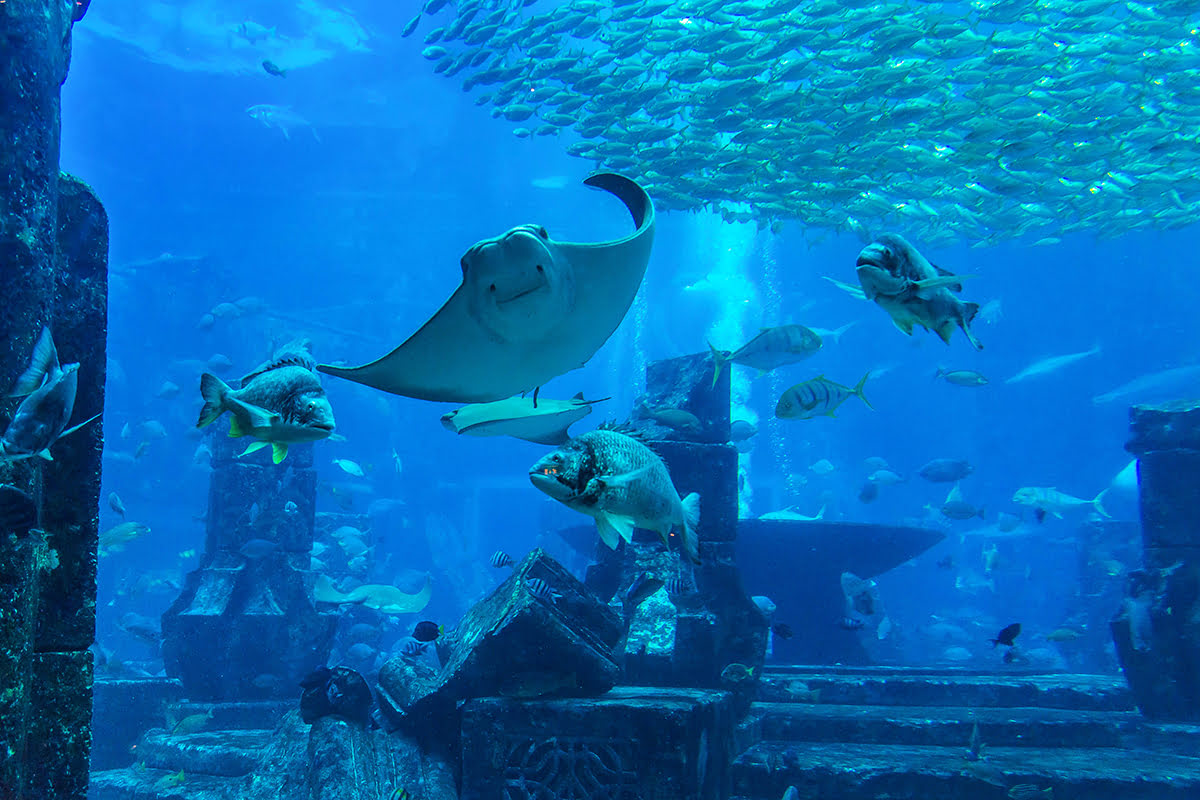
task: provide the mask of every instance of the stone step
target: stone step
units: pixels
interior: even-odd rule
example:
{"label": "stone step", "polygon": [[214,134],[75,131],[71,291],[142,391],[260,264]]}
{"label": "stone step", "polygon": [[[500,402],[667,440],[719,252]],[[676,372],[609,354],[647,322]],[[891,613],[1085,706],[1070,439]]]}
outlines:
{"label": "stone step", "polygon": [[136,767],[92,772],[89,777],[87,800],[243,800],[247,793],[249,778],[245,777],[236,778],[185,774],[183,782],[176,785],[174,779],[178,770],[172,771]]}
{"label": "stone step", "polygon": [[755,703],[750,711],[760,722],[759,732],[763,739],[796,742],[832,742],[956,747],[965,752],[977,721],[982,742],[989,747],[1119,747],[1127,742],[1142,720],[1138,712],[1104,712],[1038,708],[981,708],[894,706],[872,706],[778,703]]}
{"label": "stone step", "polygon": [[175,772],[182,769],[189,775],[195,774],[230,777],[246,775],[256,767],[263,749],[272,741],[272,730],[238,730],[207,731],[184,735],[172,735],[161,730],[149,731],[137,746],[136,757],[148,767]]}
{"label": "stone step", "polygon": [[791,743],[768,741],[751,748],[736,759],[733,769],[733,793],[756,800],[777,800],[789,785],[796,785],[802,798],[836,798],[840,800],[948,800],[955,797],[976,800],[1007,800],[1011,787],[1022,784],[1053,789],[1053,800],[1194,800],[1200,796],[1200,759],[1158,753],[1107,748],[989,748],[984,761],[966,762],[962,747],[942,747],[837,743]]}
{"label": "stone step", "polygon": [[899,668],[839,668],[797,666],[766,669],[762,674],[758,699],[765,702],[791,702],[850,705],[993,707],[1035,707],[1069,709],[1085,711],[1132,711],[1135,705],[1123,677],[1101,675],[985,673],[966,670],[919,670]]}

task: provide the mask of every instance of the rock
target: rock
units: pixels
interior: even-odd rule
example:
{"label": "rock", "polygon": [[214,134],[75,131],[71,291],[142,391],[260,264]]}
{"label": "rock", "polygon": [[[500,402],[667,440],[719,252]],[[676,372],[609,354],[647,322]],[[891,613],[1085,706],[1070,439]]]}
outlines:
{"label": "rock", "polygon": [[162,724],[164,706],[179,700],[183,689],[177,680],[153,678],[148,679],[97,680],[93,686],[94,710],[91,724],[95,730],[103,731],[103,735],[93,743],[91,754],[91,770],[106,770],[132,765],[134,757],[130,749],[147,730]]}
{"label": "rock", "polygon": [[[504,690],[537,691],[536,683],[562,695],[584,696],[602,694],[617,683],[621,669],[613,650],[622,634],[620,618],[595,598],[589,590],[542,550],[536,548],[517,566],[507,580],[466,614],[456,629],[442,636],[437,647],[443,666],[434,680],[394,659],[381,670],[378,695],[381,710],[393,724],[402,725],[418,720],[426,726],[445,720],[447,733],[457,729],[456,704],[465,699],[494,695]],[[544,581],[557,598],[537,598],[525,584],[530,578]]]}
{"label": "rock", "polygon": [[[710,353],[700,353],[652,362],[647,365],[647,392],[635,404],[634,425],[646,431],[649,438],[661,441],[676,441],[718,444],[728,442],[730,435],[729,395],[730,369],[724,369],[715,386],[712,381],[714,366]],[[643,416],[661,409],[675,409],[693,414],[700,422],[700,429],[682,429],[663,424]]]}
{"label": "rock", "polygon": [[598,698],[584,698],[518,701],[505,698],[483,698],[470,701],[463,707],[463,759],[462,800],[499,800],[506,797],[665,797],[710,800],[728,797],[730,785],[728,766],[732,744],[733,715],[728,694],[690,689],[653,689],[621,686]]}

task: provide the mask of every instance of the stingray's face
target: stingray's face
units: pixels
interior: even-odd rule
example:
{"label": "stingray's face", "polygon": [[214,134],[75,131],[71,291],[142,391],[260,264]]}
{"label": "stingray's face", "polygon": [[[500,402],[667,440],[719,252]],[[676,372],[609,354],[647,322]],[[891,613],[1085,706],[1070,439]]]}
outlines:
{"label": "stingray's face", "polygon": [[574,282],[568,264],[556,255],[556,249],[544,227],[532,225],[516,227],[501,236],[475,244],[462,258],[463,282],[473,318],[503,341],[538,340],[562,323],[572,309],[574,302]]}

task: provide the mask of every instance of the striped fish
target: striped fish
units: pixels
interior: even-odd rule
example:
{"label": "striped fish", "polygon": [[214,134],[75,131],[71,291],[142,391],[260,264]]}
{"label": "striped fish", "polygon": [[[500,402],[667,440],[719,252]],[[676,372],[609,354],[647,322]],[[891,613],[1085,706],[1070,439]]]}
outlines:
{"label": "striped fish", "polygon": [[429,642],[421,642],[410,638],[404,645],[401,652],[403,657],[407,659],[415,659],[424,654],[428,648]]}
{"label": "striped fish", "polygon": [[525,581],[526,587],[532,595],[541,600],[549,602],[553,602],[561,597],[558,593],[553,591],[549,584],[545,580],[538,578],[530,578]]}
{"label": "striped fish", "polygon": [[855,387],[851,388],[827,379],[823,376],[794,385],[783,393],[776,406],[775,417],[783,419],[809,419],[823,415],[833,417],[836,410],[844,401],[853,396],[859,397],[869,408],[873,408],[863,393],[863,388],[871,373],[868,371]]}
{"label": "striped fish", "polygon": [[511,556],[503,551],[498,551],[491,557],[490,562],[491,566],[497,568],[511,567],[514,562]]}

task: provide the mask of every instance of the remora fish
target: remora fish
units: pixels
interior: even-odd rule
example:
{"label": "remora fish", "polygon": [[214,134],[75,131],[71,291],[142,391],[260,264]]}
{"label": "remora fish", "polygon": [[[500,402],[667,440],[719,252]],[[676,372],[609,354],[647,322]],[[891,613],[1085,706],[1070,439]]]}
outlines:
{"label": "remora fish", "polygon": [[899,329],[911,336],[914,323],[934,332],[948,345],[955,325],[961,328],[974,348],[980,350],[982,345],[971,332],[970,325],[980,305],[961,301],[951,293],[961,291],[961,278],[932,264],[901,236],[886,233],[861,250],[856,263],[856,271],[866,299],[874,301],[887,312]]}
{"label": "remora fish", "polygon": [[637,439],[615,431],[602,429],[582,434],[536,462],[530,470],[530,478],[535,487],[567,506],[595,518],[601,541],[615,550],[620,539],[630,542],[634,526],[657,531],[668,546],[673,531],[681,531],[684,554],[694,563],[699,563],[697,532],[701,499],[695,492],[681,499],[661,458]]}
{"label": "remora fish", "polygon": [[73,427],[63,430],[72,415],[77,392],[79,363],[73,363],[61,367],[49,327],[44,327],[35,346],[29,368],[16,380],[11,397],[25,396],[0,440],[0,460],[14,461],[35,456],[52,461],[49,447],[59,439],[77,430],[97,418],[98,414]]}
{"label": "remora fish", "polygon": [[735,351],[720,351],[708,343],[714,363],[713,385],[715,386],[724,365],[731,362],[759,369],[760,376],[780,366],[800,361],[816,353],[822,347],[822,338],[806,326],[791,324],[761,329],[757,335]]}
{"label": "remora fish", "polygon": [[569,400],[537,399],[515,397],[488,403],[470,404],[441,416],[442,425],[451,432],[483,437],[505,435],[535,443],[558,446],[569,441],[568,427],[590,413],[592,404],[606,399],[587,401],[580,392]]}
{"label": "remora fish", "polygon": [[233,389],[209,372],[201,376],[201,393],[205,401],[196,426],[202,429],[228,410],[232,416],[229,433],[231,437],[251,436],[259,440],[245,448],[243,456],[271,444],[274,463],[278,464],[286,457],[289,444],[314,441],[329,437],[334,431],[335,423],[332,409],[317,375],[309,365],[313,363],[304,340],[285,345],[273,358],[245,377],[240,388]]}
{"label": "remora fish", "polygon": [[1029,365],[1016,374],[1004,381],[1010,384],[1024,380],[1029,378],[1056,372],[1067,366],[1076,362],[1100,353],[1100,348],[1098,345],[1086,351],[1063,355],[1044,358]]}

